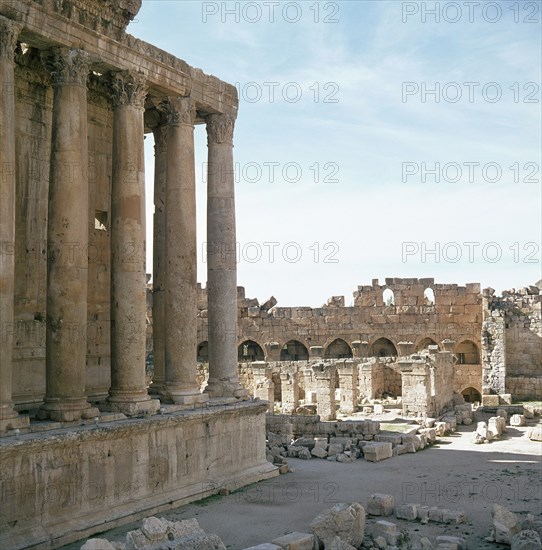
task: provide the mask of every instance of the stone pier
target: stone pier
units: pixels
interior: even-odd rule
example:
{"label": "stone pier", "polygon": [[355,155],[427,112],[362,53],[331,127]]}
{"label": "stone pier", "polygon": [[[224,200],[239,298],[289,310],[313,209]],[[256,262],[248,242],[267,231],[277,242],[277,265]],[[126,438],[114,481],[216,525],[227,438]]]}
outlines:
{"label": "stone pier", "polygon": [[282,399],[282,410],[283,414],[291,414],[296,410],[299,405],[299,373],[296,367],[288,367],[282,369],[280,374]]}
{"label": "stone pier", "polygon": [[317,401],[317,413],[320,417],[322,421],[336,420],[336,413],[335,388],[336,376],[335,367],[332,365],[321,363],[312,367],[316,381]]}
{"label": "stone pier", "polygon": [[351,414],[357,411],[358,407],[359,383],[359,372],[358,361],[352,360],[337,361],[337,374],[339,379],[340,397],[340,412],[347,414]]}
{"label": "stone pier", "polygon": [[263,400],[269,401],[269,412],[273,412],[274,402],[274,393],[275,385],[272,379],[272,369],[268,367],[265,362],[252,362],[252,370],[254,378],[254,397]]}

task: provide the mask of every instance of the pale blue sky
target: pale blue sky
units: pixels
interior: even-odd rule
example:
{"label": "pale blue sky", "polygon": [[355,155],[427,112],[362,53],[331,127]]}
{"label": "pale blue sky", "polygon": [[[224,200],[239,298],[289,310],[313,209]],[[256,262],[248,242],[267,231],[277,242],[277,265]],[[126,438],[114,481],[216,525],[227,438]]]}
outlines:
{"label": "pale blue sky", "polygon": [[[478,7],[466,2],[440,2],[439,23],[430,12],[436,2],[367,1],[325,2],[274,2],[274,21],[270,21],[270,3],[260,2],[261,20],[255,2],[204,2],[185,0],[143,0],[143,6],[129,32],[238,87],[241,106],[235,132],[235,160],[238,164],[237,221],[239,248],[238,283],[246,287],[247,295],[263,301],[274,294],[282,305],[322,305],[330,295],[345,295],[348,305],[357,286],[388,277],[433,277],[440,283],[478,282],[499,290],[535,283],[541,276],[542,193],[541,188],[541,2],[481,1]],[[196,128],[199,243],[205,242],[205,185],[201,178],[206,155],[205,129]],[[449,166],[438,184],[430,173],[423,182],[420,171],[424,162],[429,171],[438,163]],[[152,198],[152,137],[147,138],[147,194]],[[440,83],[439,103],[429,94],[422,98],[421,87],[434,88]],[[422,248],[440,247],[440,256],[422,254]],[[205,265],[200,257],[198,279],[205,283]],[[455,182],[458,164],[464,177]],[[268,175],[275,162],[275,179]],[[149,255],[153,238],[148,238]]]}

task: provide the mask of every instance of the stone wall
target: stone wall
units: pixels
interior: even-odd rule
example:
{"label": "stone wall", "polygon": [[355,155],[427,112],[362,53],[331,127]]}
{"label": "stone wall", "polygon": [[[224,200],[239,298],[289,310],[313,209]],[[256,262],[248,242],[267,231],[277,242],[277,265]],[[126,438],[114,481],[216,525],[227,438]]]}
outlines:
{"label": "stone wall", "polygon": [[221,488],[234,489],[278,474],[277,469],[265,459],[265,404],[251,402],[240,402],[224,406],[176,413],[145,419],[137,419],[72,430],[68,429],[58,430],[52,438],[43,433],[27,434],[18,439],[3,440],[0,448],[2,506],[0,510],[0,547],[16,550],[28,547],[29,541],[44,548],[55,548],[95,533],[217,493]]}

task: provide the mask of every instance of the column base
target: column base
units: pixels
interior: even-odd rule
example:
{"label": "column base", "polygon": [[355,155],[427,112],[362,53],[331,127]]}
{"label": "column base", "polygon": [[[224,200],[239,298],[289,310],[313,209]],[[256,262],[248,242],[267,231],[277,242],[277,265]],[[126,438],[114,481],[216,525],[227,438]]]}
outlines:
{"label": "column base", "polygon": [[231,378],[223,379],[210,378],[204,391],[209,395],[209,398],[232,397],[242,400],[246,400],[250,399],[248,390],[242,386],[236,378],[232,380]]}
{"label": "column base", "polygon": [[4,432],[17,429],[24,428],[28,427],[30,422],[28,416],[20,415],[17,412],[10,408],[11,409],[4,410],[0,409],[0,432]]}
{"label": "column base", "polygon": [[172,387],[169,388],[166,386],[163,394],[166,399],[176,404],[191,406],[206,403],[209,399],[209,395],[206,393],[200,393],[198,389],[179,390]]}
{"label": "column base", "polygon": [[149,415],[156,414],[160,408],[160,401],[157,399],[152,399],[147,395],[141,396],[115,395],[110,395],[107,400],[99,404],[101,410],[109,412],[116,412],[125,414],[127,416],[138,416],[142,414]]}
{"label": "column base", "polygon": [[165,382],[164,380],[160,380],[154,381],[154,379],[148,389],[149,396],[150,395],[151,395],[159,397],[163,395],[164,395],[165,389]]}
{"label": "column base", "polygon": [[45,402],[38,411],[37,416],[39,420],[50,420],[58,422],[71,422],[83,419],[90,419],[100,415],[98,408],[92,406],[86,400],[50,399],[45,398]]}

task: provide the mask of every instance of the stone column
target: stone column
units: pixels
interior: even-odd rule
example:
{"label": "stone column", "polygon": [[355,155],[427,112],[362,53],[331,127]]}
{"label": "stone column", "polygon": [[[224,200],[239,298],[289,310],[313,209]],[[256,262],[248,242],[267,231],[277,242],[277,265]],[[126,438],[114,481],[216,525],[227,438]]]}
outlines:
{"label": "stone column", "polygon": [[128,70],[112,74],[112,84],[114,113],[113,126],[113,164],[111,210],[111,385],[107,409],[131,415],[156,412],[160,405],[158,400],[151,400],[147,392],[145,376],[146,330],[145,218],[144,181],[144,129],[143,120],[146,85],[144,75]]}
{"label": "stone column", "polygon": [[164,389],[165,381],[165,329],[166,325],[165,318],[165,253],[166,233],[165,222],[166,168],[167,126],[161,125],[154,129],[155,151],[154,196],[153,255],[153,361],[154,373],[151,391],[155,394],[161,394]]}
{"label": "stone column", "polygon": [[15,165],[16,161],[15,148],[15,100],[14,53],[20,26],[10,20],[0,16],[0,88],[3,92],[0,104],[0,291],[0,432],[10,428],[19,428],[28,424],[28,417],[22,417],[13,409],[12,394],[12,362],[14,323],[14,274],[15,242],[15,206],[16,194]]}
{"label": "stone column", "polygon": [[210,397],[234,397],[243,398],[248,396],[247,390],[242,387],[239,381],[237,367],[237,279],[233,146],[234,117],[226,114],[212,114],[207,116],[208,154],[207,248],[208,327],[209,333],[209,381],[206,389]]}
{"label": "stone column", "polygon": [[335,373],[332,366],[323,364],[317,364],[313,366],[313,370],[316,381],[317,395],[317,413],[320,417],[322,421],[336,420],[335,384]]}
{"label": "stone column", "polygon": [[340,411],[346,414],[351,414],[357,411],[358,407],[359,383],[359,373],[357,360],[345,360],[337,362],[337,373],[339,377],[340,397]]}
{"label": "stone column", "polygon": [[196,378],[197,364],[197,254],[194,143],[194,124],[196,116],[196,103],[190,98],[170,98],[160,106],[167,115],[166,194],[165,211],[166,242],[165,285],[166,295],[165,306],[165,393],[167,398],[177,404],[192,405],[206,401],[209,395],[200,393]]}
{"label": "stone column", "polygon": [[57,48],[44,55],[44,63],[51,72],[54,89],[47,232],[48,248],[47,275],[46,362],[46,395],[39,417],[60,421],[72,421],[97,414],[97,410],[90,407],[85,395],[86,345],[88,266],[89,191],[87,174],[88,154],[87,131],[87,81],[90,65],[88,54],[78,49]]}
{"label": "stone column", "polygon": [[298,372],[295,367],[283,367],[283,368],[280,374],[281,384],[282,406],[282,410],[283,414],[293,414],[299,405],[299,385]]}

